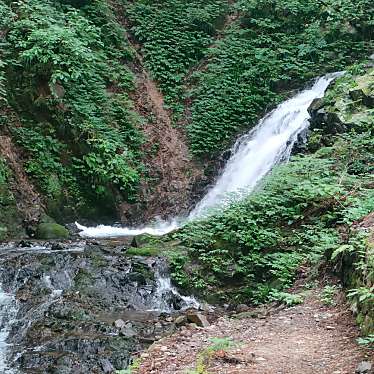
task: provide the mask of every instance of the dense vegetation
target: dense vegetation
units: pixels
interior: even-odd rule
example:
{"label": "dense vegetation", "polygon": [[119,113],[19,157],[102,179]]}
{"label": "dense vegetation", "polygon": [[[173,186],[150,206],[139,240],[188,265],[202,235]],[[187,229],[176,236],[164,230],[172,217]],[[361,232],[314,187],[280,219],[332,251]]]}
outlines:
{"label": "dense vegetation", "polygon": [[[152,152],[144,153],[143,109],[133,102],[135,96],[150,94],[146,92],[135,92],[137,74],[146,68],[161,90],[176,126],[183,127],[188,139],[190,153],[200,157],[212,159],[231,143],[237,133],[253,126],[261,114],[305,82],[322,73],[343,69],[354,60],[366,55],[372,46],[373,26],[372,4],[370,0],[350,1],[261,0],[255,1],[244,0],[170,1],[128,0],[69,1],[35,0],[16,2],[0,0],[0,28],[3,36],[0,57],[0,132],[9,134],[19,147],[26,171],[43,197],[49,214],[60,220],[83,216],[96,218],[108,215],[113,218],[121,203],[141,203],[139,191],[150,178],[144,161]],[[157,139],[151,149],[158,148]]]}
{"label": "dense vegetation", "polygon": [[[188,2],[188,6],[182,1],[168,1],[156,2],[143,0],[134,2],[131,11],[134,34],[139,39],[146,63],[168,97],[175,100],[181,93],[181,83],[193,88],[186,91],[186,98],[192,98],[190,123],[187,128],[191,150],[194,154],[211,158],[230,144],[235,134],[254,125],[260,115],[282,99],[290,89],[299,88],[303,83],[325,72],[342,70],[349,64],[366,55],[372,47],[373,29],[374,24],[371,0],[350,1],[258,0],[240,0],[224,7],[221,0],[204,2],[204,8],[196,2]],[[227,17],[225,30],[218,30],[217,40],[207,48],[222,21],[216,22],[226,13]],[[202,65],[190,76],[187,69],[203,56]]]}
{"label": "dense vegetation", "polygon": [[130,2],[122,0],[126,5],[127,13],[132,26],[131,30],[134,36],[141,44],[145,63],[160,86],[165,96],[166,103],[171,106],[180,114],[183,108],[178,101],[183,93],[183,79],[191,68],[204,58],[208,47],[212,44],[217,33],[217,29],[223,26],[224,16],[228,9],[227,0],[209,0],[202,2],[198,0],[190,1],[181,0],[151,1],[138,1]]}
{"label": "dense vegetation", "polygon": [[[367,234],[352,228],[374,209],[373,170],[374,160],[374,143],[373,139],[374,119],[371,98],[374,94],[374,69],[360,78],[348,72],[319,104],[325,110],[328,121],[332,114],[336,121],[329,123],[331,133],[327,134],[327,124],[320,120],[313,124],[313,132],[325,131],[317,151],[304,155],[294,156],[290,163],[277,167],[255,192],[242,201],[233,202],[229,209],[216,212],[202,221],[192,222],[173,235],[173,240],[178,240],[177,245],[170,253],[174,279],[182,287],[199,292],[214,302],[231,300],[258,303],[284,296],[283,290],[291,285],[301,265],[306,264],[317,266],[323,258],[336,265],[338,257],[350,256],[350,260],[344,260],[345,268],[339,270],[345,274],[346,284],[354,289],[350,294],[367,313],[372,309],[374,298],[373,286],[374,276],[372,245],[367,243]],[[338,135],[331,134],[338,129]]]}
{"label": "dense vegetation", "polygon": [[124,63],[131,60],[131,50],[126,41],[124,32],[115,21],[114,14],[105,1],[98,1],[79,9],[61,2],[32,0],[27,2],[0,1],[1,27],[5,37],[2,47],[3,70],[2,91],[6,88],[8,104],[17,114],[19,118],[10,118],[8,109],[3,107],[2,120],[18,144],[24,149],[26,156],[26,170],[36,182],[41,192],[55,205],[54,215],[64,206],[76,210],[91,204],[85,200],[91,200],[98,204],[102,201],[113,200],[113,187],[118,188],[126,200],[134,199],[142,167],[139,154],[142,137],[137,125],[138,120],[132,111],[128,93],[133,87],[133,76]]}

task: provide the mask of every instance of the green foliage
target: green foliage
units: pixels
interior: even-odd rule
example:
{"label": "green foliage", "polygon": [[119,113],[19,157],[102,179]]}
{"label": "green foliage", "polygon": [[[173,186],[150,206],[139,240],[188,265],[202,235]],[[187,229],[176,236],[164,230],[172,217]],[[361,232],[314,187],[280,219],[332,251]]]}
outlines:
{"label": "green foliage", "polygon": [[189,68],[197,64],[205,55],[208,46],[212,43],[222,17],[227,10],[227,0],[209,0],[202,2],[198,0],[189,1],[181,0],[169,0],[158,2],[147,0],[123,1],[126,5],[126,12],[132,25],[132,31],[136,39],[141,42],[145,64],[150,70],[153,76],[158,82],[164,94],[168,105],[175,103],[183,93],[183,81]]}
{"label": "green foliage", "polygon": [[320,297],[321,300],[323,304],[327,306],[331,306],[335,305],[335,298],[339,290],[339,287],[335,285],[326,285],[322,290]]}
{"label": "green foliage", "polygon": [[7,182],[9,174],[9,172],[6,166],[4,161],[0,158],[0,186],[5,184]]}
{"label": "green foliage", "polygon": [[238,346],[238,343],[233,341],[232,338],[226,337],[222,338],[211,338],[209,342],[213,343],[203,350],[198,356],[196,366],[194,370],[188,370],[185,374],[208,374],[207,367],[208,369],[210,361],[215,352],[221,351],[226,351],[233,348]]}
{"label": "green foliage", "polygon": [[135,372],[133,371],[139,369],[141,362],[141,358],[137,358],[139,359],[135,359],[133,363],[127,368],[122,370],[118,370],[117,369],[116,374],[131,374]]}
{"label": "green foliage", "polygon": [[368,301],[374,301],[374,284],[371,288],[365,287],[361,287],[353,289],[350,290],[347,295],[350,298],[358,298],[358,302],[360,303]]}
{"label": "green foliage", "polygon": [[299,294],[292,294],[285,292],[280,292],[275,290],[270,292],[269,296],[269,300],[272,301],[277,301],[282,303],[289,307],[294,306],[300,304],[302,304],[304,300],[303,296]]}
{"label": "green foliage", "polygon": [[152,256],[156,256],[160,255],[160,248],[148,246],[144,246],[146,247],[134,248],[132,247],[126,250],[126,255],[133,256],[148,256],[146,257]]}
{"label": "green foliage", "polygon": [[339,138],[329,152],[294,157],[290,163],[277,167],[255,192],[243,200],[235,202],[226,210],[218,210],[203,220],[190,223],[172,236],[181,241],[181,245],[188,248],[183,261],[172,263],[174,278],[180,285],[185,286],[185,280],[189,279],[190,285],[203,295],[210,295],[220,289],[225,289],[224,297],[246,302],[259,303],[266,301],[270,295],[291,285],[300,264],[307,262],[316,263],[325,252],[332,253],[335,249],[348,244],[343,242],[335,226],[349,221],[353,209],[360,207],[360,212],[365,213],[370,207],[366,206],[367,196],[371,194],[370,170],[356,174],[356,170],[348,167],[359,159],[364,161],[371,157],[373,144],[367,142],[371,137],[370,133],[345,135]]}
{"label": "green foliage", "polygon": [[357,340],[358,344],[369,347],[370,348],[374,349],[374,334],[370,334],[367,336],[358,338]]}
{"label": "green foliage", "polygon": [[206,352],[209,353],[230,349],[236,347],[238,344],[233,341],[232,338],[228,337],[223,337],[225,338],[211,338],[209,339],[212,344],[206,348]]}
{"label": "green foliage", "polygon": [[262,114],[283,99],[288,90],[294,88],[324,72],[341,70],[358,58],[365,57],[373,45],[373,16],[371,0],[355,1],[351,0],[342,2],[335,0],[324,1],[286,0],[240,0],[234,6],[241,17],[225,29],[224,37],[213,45],[207,54],[208,63],[202,71],[198,71],[194,76],[196,83],[191,93],[193,101],[191,110],[192,118],[188,131],[192,151],[197,155],[212,157],[230,144],[234,135],[254,125]]}
{"label": "green foliage", "polygon": [[[116,188],[128,202],[135,199],[142,167],[140,157],[140,147],[142,140],[128,94],[134,87],[132,74],[125,63],[130,62],[132,53],[126,42],[124,31],[117,22],[111,9],[105,0],[75,3],[79,10],[64,2],[32,0],[27,2],[11,3],[12,10],[19,15],[14,21],[2,26],[6,36],[4,56],[9,104],[20,114],[22,124],[10,128],[20,145],[27,151],[27,171],[36,180],[41,191],[48,197],[66,199],[76,208],[90,200],[94,201],[103,198]],[[2,1],[0,11],[6,6]]]}

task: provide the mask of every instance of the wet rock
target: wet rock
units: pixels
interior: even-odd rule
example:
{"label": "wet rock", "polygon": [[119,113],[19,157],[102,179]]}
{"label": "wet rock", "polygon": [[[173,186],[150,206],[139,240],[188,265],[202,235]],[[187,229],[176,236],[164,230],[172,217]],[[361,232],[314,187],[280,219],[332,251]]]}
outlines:
{"label": "wet rock", "polygon": [[22,240],[19,243],[18,241],[17,247],[22,248],[28,248],[32,247],[32,243],[28,241]]}
{"label": "wet rock", "polygon": [[195,313],[188,313],[187,316],[188,321],[189,321],[197,325],[197,326],[206,327],[210,326],[210,324],[207,319],[203,314],[197,312]]}
{"label": "wet rock", "polygon": [[157,238],[157,237],[147,234],[142,234],[133,237],[131,244],[132,247],[138,247],[138,248],[150,243],[151,242]]}
{"label": "wet rock", "polygon": [[112,373],[116,370],[115,369],[112,364],[111,364],[109,360],[105,359],[102,359],[101,361],[101,365],[104,372],[105,373]]}
{"label": "wet rock", "polygon": [[60,243],[52,243],[51,248],[51,250],[55,251],[59,251],[64,249],[64,246]]}
{"label": "wet rock", "polygon": [[121,329],[125,327],[126,325],[125,321],[121,320],[123,319],[119,319],[114,322],[114,326],[118,329]]}
{"label": "wet rock", "polygon": [[374,372],[372,370],[373,368],[372,364],[368,361],[362,361],[357,367],[355,373],[358,374],[369,374]]}
{"label": "wet rock", "polygon": [[248,311],[251,309],[245,304],[239,304],[236,308],[236,312],[239,313],[243,313]]}
{"label": "wet rock", "polygon": [[35,237],[38,239],[46,240],[53,239],[65,239],[69,237],[69,231],[63,226],[56,223],[40,223],[37,227]]}
{"label": "wet rock", "polygon": [[187,317],[184,315],[180,315],[182,316],[178,316],[174,321],[175,324],[178,325],[182,325],[186,323],[187,321]]}
{"label": "wet rock", "polygon": [[[155,258],[129,258],[120,253],[103,251],[102,247],[107,245],[101,241],[96,245],[81,246],[76,243],[61,243],[54,241],[68,251],[50,251],[47,256],[44,251],[10,251],[10,255],[0,256],[0,265],[2,269],[2,281],[5,288],[11,290],[22,303],[18,303],[19,309],[16,324],[11,330],[10,339],[15,347],[11,358],[21,370],[39,373],[60,373],[101,374],[110,369],[120,370],[126,368],[131,355],[146,348],[156,340],[173,333],[177,327],[169,312],[175,312],[174,306],[181,307],[182,301],[176,291],[168,290],[168,279],[163,278],[161,283],[159,277],[168,277],[166,261]],[[155,308],[161,308],[157,313],[143,312]],[[161,285],[163,290],[162,294],[158,293]],[[34,351],[34,347],[40,347],[39,351]]]}

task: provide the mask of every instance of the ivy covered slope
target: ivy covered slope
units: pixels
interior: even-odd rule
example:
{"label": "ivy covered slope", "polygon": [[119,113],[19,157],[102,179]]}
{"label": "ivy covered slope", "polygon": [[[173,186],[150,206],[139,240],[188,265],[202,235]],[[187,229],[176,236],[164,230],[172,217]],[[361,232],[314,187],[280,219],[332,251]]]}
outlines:
{"label": "ivy covered slope", "polygon": [[365,56],[373,45],[373,6],[370,0],[349,1],[263,0],[254,1],[250,0],[226,1],[220,0],[196,1],[174,0],[157,2],[145,0],[128,1],[128,13],[133,35],[140,43],[140,50],[149,69],[167,97],[167,102],[177,114],[181,114],[184,99],[187,128],[191,151],[196,155],[211,159],[230,145],[235,135],[255,124],[260,116],[287,95],[291,89],[300,87],[307,81],[326,72],[337,71]]}
{"label": "ivy covered slope", "polygon": [[[301,264],[317,264],[324,256],[344,274],[348,286],[357,289],[357,299],[361,308],[364,299],[366,313],[372,312],[374,299],[373,287],[374,275],[372,246],[368,249],[367,235],[374,230],[373,221],[365,218],[374,211],[373,167],[374,163],[374,118],[373,114],[374,84],[374,69],[360,76],[349,73],[339,79],[323,101],[319,103],[319,109],[313,108],[313,132],[324,131],[330,126],[330,145],[313,143],[314,151],[308,154],[294,156],[290,163],[277,167],[255,192],[243,201],[234,203],[227,211],[219,211],[202,221],[191,223],[172,235],[173,241],[168,244],[175,248],[166,252],[170,256],[174,279],[180,286],[189,290],[193,289],[214,302],[224,301],[261,303],[265,301],[292,284]],[[345,260],[342,268],[341,256],[351,255],[351,261]],[[364,220],[372,224],[365,224],[366,230],[360,229]],[[366,293],[362,300],[360,292]]]}
{"label": "ivy covered slope", "polygon": [[0,28],[3,36],[1,47],[1,113],[0,132],[11,137],[15,146],[19,147],[27,174],[37,186],[40,193],[44,196],[49,214],[59,219],[80,215],[91,216],[113,214],[116,199],[131,201],[135,200],[137,187],[142,169],[140,157],[141,133],[138,127],[138,118],[132,110],[132,104],[128,96],[133,87],[133,77],[126,64],[132,60],[132,52],[126,41],[125,33],[115,20],[113,12],[106,1],[48,1],[33,0],[25,2],[2,1],[0,3]]}
{"label": "ivy covered slope", "polygon": [[239,0],[232,6],[232,12],[238,16],[225,30],[222,38],[210,50],[207,56],[208,62],[206,68],[194,74],[198,83],[191,93],[193,100],[191,111],[191,119],[188,130],[192,150],[195,154],[210,157],[229,145],[233,136],[256,123],[260,115],[284,98],[291,88],[298,88],[311,78],[329,72],[342,70],[349,64],[366,55],[373,45],[373,6],[371,0],[350,1],[258,0]]}

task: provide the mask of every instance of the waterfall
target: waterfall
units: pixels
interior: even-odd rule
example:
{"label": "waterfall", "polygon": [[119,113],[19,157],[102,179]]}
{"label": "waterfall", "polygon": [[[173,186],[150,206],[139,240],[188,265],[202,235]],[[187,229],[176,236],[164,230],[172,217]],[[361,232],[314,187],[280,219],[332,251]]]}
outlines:
{"label": "waterfall", "polygon": [[199,302],[192,296],[187,296],[181,295],[177,289],[172,284],[168,267],[166,261],[160,261],[157,265],[155,270],[156,290],[152,297],[150,311],[156,311],[168,313],[172,312],[174,310],[184,310],[189,308],[193,308],[198,309],[200,306]]}
{"label": "waterfall", "polygon": [[298,138],[308,127],[310,116],[307,110],[314,99],[323,97],[324,93],[331,81],[343,73],[333,73],[317,79],[314,84],[281,104],[259,121],[255,127],[237,140],[231,151],[231,156],[221,174],[214,185],[194,208],[188,217],[178,218],[168,222],[157,222],[152,226],[137,228],[126,228],[100,225],[96,227],[86,227],[76,223],[82,237],[104,237],[131,236],[146,233],[154,235],[163,235],[176,229],[187,222],[201,217],[218,207],[222,208],[227,205],[228,195],[244,196],[250,193],[259,181],[276,165],[282,161],[288,161],[293,147]]}

